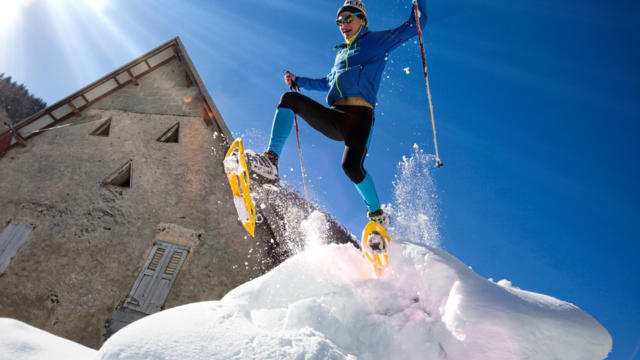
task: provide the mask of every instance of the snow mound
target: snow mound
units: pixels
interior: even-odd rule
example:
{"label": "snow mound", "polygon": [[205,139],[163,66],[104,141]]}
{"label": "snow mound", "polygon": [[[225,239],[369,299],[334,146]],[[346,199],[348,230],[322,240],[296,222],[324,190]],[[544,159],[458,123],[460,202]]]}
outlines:
{"label": "snow mound", "polygon": [[0,359],[25,360],[57,359],[74,360],[96,359],[97,351],[71,341],[59,337],[16,320],[5,318],[0,318]]}
{"label": "snow mound", "polygon": [[369,263],[350,245],[321,246],[296,255],[268,273],[233,290],[221,300],[191,304],[160,312],[129,325],[111,337],[99,351],[99,359],[446,359],[605,359],[612,346],[611,336],[597,321],[574,305],[546,296],[517,289],[507,281],[495,283],[479,276],[457,259],[438,248],[393,241],[391,248],[391,267],[380,280],[373,279]]}

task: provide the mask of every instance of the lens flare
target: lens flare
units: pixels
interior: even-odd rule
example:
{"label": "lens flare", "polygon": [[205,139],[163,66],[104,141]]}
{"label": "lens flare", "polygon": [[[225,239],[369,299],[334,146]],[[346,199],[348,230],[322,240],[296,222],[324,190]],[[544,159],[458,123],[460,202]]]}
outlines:
{"label": "lens flare", "polygon": [[108,5],[109,1],[110,0],[85,0],[86,4],[90,6],[92,8],[97,11],[101,11]]}
{"label": "lens flare", "polygon": [[25,6],[26,1],[6,0],[2,0],[0,3],[0,29],[8,29],[12,27],[20,14],[21,8]]}

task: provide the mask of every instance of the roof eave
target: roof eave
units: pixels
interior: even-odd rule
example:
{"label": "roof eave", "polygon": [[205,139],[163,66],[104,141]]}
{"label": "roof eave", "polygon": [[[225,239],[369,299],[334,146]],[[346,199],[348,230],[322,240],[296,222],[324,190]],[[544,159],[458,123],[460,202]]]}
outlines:
{"label": "roof eave", "polygon": [[[141,77],[176,58],[183,63],[189,74],[202,95],[206,108],[203,117],[208,124],[216,127],[226,140],[233,138],[213,100],[196,70],[179,37],[176,37],[88,85],[81,89],[15,124],[10,128],[0,132],[0,158],[9,150],[19,144],[24,146],[22,142],[40,134],[40,132],[22,134],[20,130],[29,127],[35,127],[39,130],[52,127],[76,115],[93,104],[124,86],[136,82]],[[100,87],[110,84],[118,84],[110,89],[100,94]],[[147,69],[135,75],[131,70],[139,66]],[[98,89],[98,96],[89,98],[87,94]],[[122,82],[122,77],[126,73],[130,77]],[[63,115],[58,117],[54,114],[62,110]],[[173,48],[173,54],[166,50]],[[162,60],[155,64],[154,60]]]}

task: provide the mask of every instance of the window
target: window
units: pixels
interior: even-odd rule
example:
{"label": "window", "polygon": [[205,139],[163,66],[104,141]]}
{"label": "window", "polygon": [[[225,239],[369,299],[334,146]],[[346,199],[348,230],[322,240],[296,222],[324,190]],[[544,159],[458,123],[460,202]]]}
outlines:
{"label": "window", "polygon": [[132,170],[132,159],[108,176],[103,182],[105,184],[110,185],[127,188],[131,188]]}
{"label": "window", "polygon": [[110,133],[110,127],[112,118],[110,117],[105,121],[98,127],[89,134],[95,136],[108,137]]}
{"label": "window", "polygon": [[130,293],[125,300],[118,305],[110,318],[105,323],[104,339],[107,339],[125,326],[146,316],[161,310],[180,269],[190,249],[179,245],[158,241],[154,246],[147,260]]}
{"label": "window", "polygon": [[157,241],[150,254],[141,273],[138,277],[129,295],[125,301],[124,306],[130,309],[147,314],[151,314],[160,311],[165,302],[167,297],[182,265],[183,264],[190,249],[187,247],[165,242]]}
{"label": "window", "polygon": [[178,143],[179,141],[179,123],[176,123],[162,134],[157,140],[157,141],[167,143]]}
{"label": "window", "polygon": [[0,236],[0,275],[4,272],[8,266],[11,260],[25,241],[29,234],[34,229],[34,225],[16,221],[12,221],[2,233]]}

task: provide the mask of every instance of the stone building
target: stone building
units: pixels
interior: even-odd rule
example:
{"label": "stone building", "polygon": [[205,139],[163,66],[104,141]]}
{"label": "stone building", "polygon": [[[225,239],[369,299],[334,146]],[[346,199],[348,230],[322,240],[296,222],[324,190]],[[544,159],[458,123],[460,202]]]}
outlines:
{"label": "stone building", "polygon": [[[175,38],[12,127],[0,128],[0,316],[14,318],[93,348],[98,348],[105,338],[130,322],[163,309],[198,301],[217,299],[236,286],[262,274],[288,255],[287,235],[299,222],[285,222],[293,210],[300,219],[314,209],[294,192],[285,188],[259,189],[260,217],[264,219],[257,227],[255,239],[249,236],[238,221],[222,165],[222,160],[232,137],[179,38]],[[328,225],[339,242],[353,241],[350,235],[331,218]]]}

